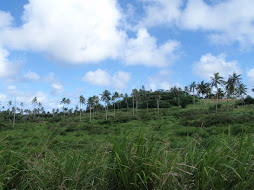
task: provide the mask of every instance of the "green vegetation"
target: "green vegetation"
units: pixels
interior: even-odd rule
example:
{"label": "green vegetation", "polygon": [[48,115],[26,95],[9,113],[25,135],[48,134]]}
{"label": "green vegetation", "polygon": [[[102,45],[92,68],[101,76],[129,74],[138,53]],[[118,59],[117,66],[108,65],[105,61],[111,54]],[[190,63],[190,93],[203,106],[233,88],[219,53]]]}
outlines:
{"label": "green vegetation", "polygon": [[[240,76],[235,73],[225,82],[219,73],[215,73],[211,84],[203,81],[197,84],[194,82],[183,90],[175,86],[168,91],[158,90],[154,92],[145,90],[144,85],[141,90],[133,89],[131,97],[116,92],[112,94],[106,89],[101,95],[101,99],[106,105],[101,104],[98,96],[89,97],[87,101],[82,94],[79,98],[79,102],[74,111],[68,107],[72,100],[65,98],[61,99],[62,111],[55,109],[47,113],[35,96],[32,101],[33,110],[23,109],[23,103],[19,104],[22,109],[16,108],[16,103],[8,102],[8,110],[0,112],[0,189],[123,189],[127,190],[138,189],[203,189],[231,189],[252,189],[254,185],[254,100],[250,95],[243,99],[247,89],[241,82]],[[213,86],[216,90],[216,94],[212,94],[211,90]],[[224,85],[225,93],[220,87]]]}
{"label": "green vegetation", "polygon": [[234,103],[219,102],[216,115],[216,102],[206,100],[209,111],[209,115],[202,101],[195,102],[195,110],[192,105],[192,98],[190,98],[190,104],[183,109],[179,106],[171,106],[171,108],[160,108],[160,114],[157,108],[140,109],[133,115],[131,108],[115,109],[115,106],[107,111],[107,121],[105,117],[105,112],[90,113],[91,108],[82,113],[82,118],[78,113],[51,115],[36,115],[34,122],[33,119],[34,115],[16,115],[16,124],[13,129],[8,112],[2,112],[0,122],[0,189],[143,189],[251,189],[254,185],[254,135],[254,109],[253,105],[240,106],[240,101],[236,102],[235,111],[232,110]]}

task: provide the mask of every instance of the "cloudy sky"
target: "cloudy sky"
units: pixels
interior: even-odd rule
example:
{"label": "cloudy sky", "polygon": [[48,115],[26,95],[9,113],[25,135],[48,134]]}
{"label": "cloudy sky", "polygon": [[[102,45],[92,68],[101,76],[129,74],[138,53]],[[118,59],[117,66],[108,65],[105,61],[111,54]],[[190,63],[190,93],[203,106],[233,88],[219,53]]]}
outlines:
{"label": "cloudy sky", "polygon": [[111,91],[130,92],[132,88],[139,88],[143,85],[148,89],[168,89],[175,85],[182,87],[189,84],[193,81],[209,81],[214,72],[218,72],[225,77],[235,72],[243,75],[243,81],[250,89],[254,84],[254,0],[248,0],[97,0],[1,0],[0,5],[0,97],[4,106],[8,100],[16,99],[18,103],[22,102],[29,108],[33,97],[37,97],[46,109],[51,109],[58,106],[62,97],[70,98],[74,107],[78,102],[78,97],[82,94],[86,97],[99,94],[106,89]]}

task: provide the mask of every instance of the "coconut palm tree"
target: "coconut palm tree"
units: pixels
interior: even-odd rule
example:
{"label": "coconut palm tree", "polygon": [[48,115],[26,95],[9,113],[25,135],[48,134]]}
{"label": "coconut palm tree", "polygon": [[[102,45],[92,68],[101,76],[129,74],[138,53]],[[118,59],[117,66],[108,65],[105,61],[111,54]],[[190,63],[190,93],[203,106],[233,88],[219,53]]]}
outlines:
{"label": "coconut palm tree", "polygon": [[12,101],[10,99],[7,104],[9,108],[8,111],[9,109],[9,117],[10,115],[10,110],[12,105]]}
{"label": "coconut palm tree", "polygon": [[241,97],[241,101],[242,107],[244,104],[244,100],[243,96],[246,95],[247,95],[247,91],[246,84],[245,86],[242,82],[239,86],[238,90],[237,88],[237,94]]}
{"label": "coconut palm tree", "polygon": [[67,100],[66,98],[67,109],[68,111],[68,106],[70,105],[71,101],[69,98]]}
{"label": "coconut palm tree", "polygon": [[20,112],[22,117],[23,114],[23,109],[24,105],[22,101],[20,104],[21,108]]}
{"label": "coconut palm tree", "polygon": [[136,90],[137,89],[132,89],[132,93],[131,96],[132,94],[133,104],[133,117],[134,115],[134,110],[135,110],[134,106],[134,102],[136,93],[135,94]]}
{"label": "coconut palm tree", "polygon": [[219,88],[218,86],[223,84],[225,83],[223,79],[224,78],[220,76],[219,73],[218,71],[216,74],[215,72],[213,77],[211,77],[211,87],[215,87],[217,89],[216,100],[216,113],[217,115],[218,106],[218,102]]}
{"label": "coconut palm tree", "polygon": [[194,95],[196,87],[196,82],[194,81],[190,84],[189,88],[190,86],[189,91],[192,92],[193,92],[193,100],[194,110],[195,108],[195,96]]}
{"label": "coconut palm tree", "polygon": [[59,103],[64,106],[62,108],[64,116],[65,118],[65,109],[64,105],[66,104],[66,100],[68,100],[66,98],[62,98],[61,102]]}
{"label": "coconut palm tree", "polygon": [[128,109],[128,94],[126,93],[125,92],[124,99],[126,106],[128,112],[129,107]]}
{"label": "coconut palm tree", "polygon": [[33,120],[35,120],[35,114],[36,110],[35,106],[39,104],[38,103],[37,97],[34,97],[32,101],[32,103],[34,107],[34,115]]}
{"label": "coconut palm tree", "polygon": [[159,103],[161,99],[161,95],[160,91],[156,91],[156,99],[157,103],[158,115],[159,113]]}
{"label": "coconut palm tree", "polygon": [[80,122],[81,122],[82,108],[82,107],[85,103],[85,99],[82,94],[79,98],[80,108]]}
{"label": "coconut palm tree", "polygon": [[210,84],[208,83],[203,82],[205,81],[201,81],[197,86],[197,93],[202,95],[203,101],[204,104],[208,114],[209,114],[209,111],[205,101],[204,97],[208,92]]}
{"label": "coconut palm tree", "polygon": [[111,93],[107,90],[106,89],[103,93],[101,98],[103,102],[104,100],[105,104],[105,108],[106,116],[106,121],[108,118],[108,105],[110,101],[110,97]]}
{"label": "coconut palm tree", "polygon": [[149,104],[148,106],[150,99],[151,101],[151,95],[150,91],[145,91],[145,97],[147,108],[147,114],[148,112]]}
{"label": "coconut palm tree", "polygon": [[235,100],[236,90],[239,86],[241,84],[240,80],[242,79],[240,78],[241,74],[239,75],[238,75],[234,72],[232,76],[231,75],[229,76],[230,80],[228,81],[230,81],[230,85],[232,89],[233,97],[233,112],[235,108]]}
{"label": "coconut palm tree", "polygon": [[91,121],[91,111],[93,107],[94,103],[94,101],[93,97],[89,97],[87,103],[88,106],[90,111],[90,123]]}

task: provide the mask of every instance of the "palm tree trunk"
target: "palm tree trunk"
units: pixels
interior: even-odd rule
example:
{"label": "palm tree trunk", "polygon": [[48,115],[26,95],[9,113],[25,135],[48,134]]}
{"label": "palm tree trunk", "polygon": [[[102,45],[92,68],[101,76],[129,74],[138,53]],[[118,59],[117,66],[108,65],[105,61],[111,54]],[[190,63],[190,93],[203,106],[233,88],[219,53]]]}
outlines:
{"label": "palm tree trunk", "polygon": [[147,102],[147,114],[148,112],[148,100]]}
{"label": "palm tree trunk", "polygon": [[133,117],[134,115],[134,109],[135,111],[134,104],[134,95],[133,98]]}
{"label": "palm tree trunk", "polygon": [[138,105],[138,101],[136,99],[136,112],[137,114]]}
{"label": "palm tree trunk", "polygon": [[114,104],[114,120],[115,118],[115,102]]}
{"label": "palm tree trunk", "polygon": [[82,111],[81,106],[81,102],[80,105],[80,123],[81,121],[81,115]]}
{"label": "palm tree trunk", "polygon": [[90,109],[90,123],[91,121],[91,107]]}
{"label": "palm tree trunk", "polygon": [[157,103],[158,115],[159,113],[159,102],[157,98]]}
{"label": "palm tree trunk", "polygon": [[203,101],[206,108],[208,115],[209,113],[209,111],[207,105],[206,105],[204,97],[203,96]]}
{"label": "palm tree trunk", "polygon": [[218,88],[217,86],[217,90],[216,101],[216,113],[217,115],[217,111],[218,101],[218,95],[219,91],[218,93]]}
{"label": "palm tree trunk", "polygon": [[195,99],[194,92],[194,88],[193,91],[193,98],[194,110],[195,108]]}

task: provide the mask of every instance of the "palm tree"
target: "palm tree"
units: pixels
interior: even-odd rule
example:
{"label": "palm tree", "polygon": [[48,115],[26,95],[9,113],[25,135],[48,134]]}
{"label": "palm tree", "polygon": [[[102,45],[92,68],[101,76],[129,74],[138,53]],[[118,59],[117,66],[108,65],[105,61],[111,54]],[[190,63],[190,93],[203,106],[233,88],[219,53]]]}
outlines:
{"label": "palm tree", "polygon": [[125,92],[124,99],[126,106],[128,112],[128,94],[126,93]]}
{"label": "palm tree", "polygon": [[235,108],[235,92],[237,87],[239,87],[239,86],[241,82],[240,83],[241,77],[240,79],[241,74],[239,75],[238,75],[234,72],[232,76],[231,75],[229,76],[230,80],[228,81],[230,81],[230,85],[232,89],[233,95],[233,112]]}
{"label": "palm tree", "polygon": [[197,93],[202,95],[203,101],[208,114],[209,114],[209,111],[207,105],[206,105],[204,97],[208,92],[210,84],[208,83],[203,82],[205,81],[200,81],[202,82],[198,84],[197,87]]}
{"label": "palm tree", "polygon": [[115,101],[119,95],[116,91],[112,96],[111,99],[113,103],[114,111],[114,120],[115,118]]}
{"label": "palm tree", "polygon": [[65,109],[64,105],[67,103],[67,99],[66,98],[62,98],[61,102],[59,103],[62,104],[63,104],[62,111],[63,109],[64,118],[65,116]]}
{"label": "palm tree", "polygon": [[159,113],[159,103],[161,98],[160,91],[157,91],[156,94],[156,99],[157,103],[158,115]]}
{"label": "palm tree", "polygon": [[82,108],[82,107],[85,103],[85,99],[82,95],[79,97],[80,109],[80,122],[81,122]]}
{"label": "palm tree", "polygon": [[68,111],[68,106],[69,106],[71,102],[70,99],[66,99],[67,109]]}
{"label": "palm tree", "polygon": [[136,89],[133,89],[132,92],[133,106],[133,117],[134,115],[134,110],[135,110],[134,106],[135,92]]}
{"label": "palm tree", "polygon": [[36,112],[35,106],[39,104],[38,103],[37,97],[34,97],[32,101],[32,103],[34,107],[34,116],[33,120],[35,120],[35,110]]}
{"label": "palm tree", "polygon": [[89,97],[87,103],[88,107],[89,105],[90,113],[90,123],[91,121],[91,111],[94,104],[94,100],[93,97]]}
{"label": "palm tree", "polygon": [[146,91],[145,94],[145,98],[147,106],[147,114],[148,112],[148,108],[149,108],[148,104],[151,98],[150,93],[150,91]]}
{"label": "palm tree", "polygon": [[216,74],[215,72],[213,77],[211,77],[211,87],[215,87],[217,89],[216,102],[216,113],[217,115],[218,103],[218,99],[219,91],[218,87],[219,89],[218,85],[221,85],[225,83],[223,79],[224,78],[220,76],[219,73],[218,71]]}
{"label": "palm tree", "polygon": [[108,106],[110,99],[110,97],[111,93],[107,90],[105,90],[102,95],[101,99],[105,102],[105,107],[106,117],[106,121],[108,117]]}
{"label": "palm tree", "polygon": [[10,115],[10,109],[12,105],[12,101],[10,99],[7,104],[9,108],[9,117]]}
{"label": "palm tree", "polygon": [[238,90],[237,94],[241,97],[241,103],[243,107],[244,101],[243,95],[247,95],[247,91],[246,84],[245,86],[242,82],[239,86],[240,87],[236,90]]}
{"label": "palm tree", "polygon": [[23,102],[20,103],[21,109],[21,113],[20,111],[22,117],[23,113],[23,106],[24,106]]}
{"label": "palm tree", "polygon": [[186,85],[184,89],[185,95],[185,96],[188,95],[189,89],[188,85],[187,87]]}
{"label": "palm tree", "polygon": [[194,110],[195,108],[195,96],[194,95],[196,86],[196,82],[194,81],[190,84],[190,88],[189,91],[192,92],[193,92],[193,100]]}

